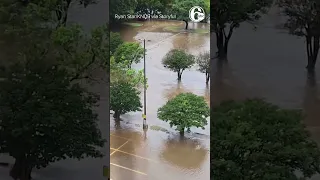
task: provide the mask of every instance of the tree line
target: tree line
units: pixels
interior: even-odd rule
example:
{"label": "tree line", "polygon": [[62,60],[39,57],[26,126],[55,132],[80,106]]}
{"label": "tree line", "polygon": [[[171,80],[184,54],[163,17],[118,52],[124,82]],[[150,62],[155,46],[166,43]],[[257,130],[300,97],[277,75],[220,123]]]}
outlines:
{"label": "tree line", "polygon": [[[143,70],[136,70],[132,68],[133,63],[139,63],[146,52],[141,46],[139,42],[123,42],[119,33],[111,32],[110,41],[111,57],[110,76],[111,74],[110,93],[110,108],[113,112],[113,116],[117,122],[122,118],[120,116],[129,112],[141,111],[142,106],[140,98],[141,88],[144,84]],[[177,131],[184,137],[185,130],[189,132],[191,127],[195,127],[204,128],[207,123],[207,119],[209,116],[209,108],[203,97],[195,95],[191,93],[183,93],[170,100],[163,106],[158,109],[158,118],[169,123],[171,127],[175,126]],[[210,75],[209,74],[209,70],[210,56],[209,52],[205,52],[196,57],[180,49],[173,49],[166,54],[162,61],[163,66],[172,71],[177,73],[177,80],[181,82],[183,71],[191,67],[198,61],[199,70],[200,71],[206,74],[206,83],[208,84]],[[176,115],[178,112],[179,116]]]}
{"label": "tree line", "polygon": [[[299,110],[292,110],[284,109],[266,102],[260,99],[248,99],[242,102],[230,101],[223,102],[215,107],[211,107],[211,162],[211,178],[217,180],[233,179],[286,180],[290,179],[294,180],[311,178],[314,175],[320,173],[320,153],[318,145],[311,139],[310,134],[302,122],[305,117],[304,113]],[[216,58],[218,62],[228,62],[228,47],[234,31],[244,23],[255,23],[267,12],[269,7],[276,7],[280,9],[283,17],[286,17],[286,21],[282,28],[286,29],[288,33],[306,39],[307,60],[306,67],[309,74],[314,72],[319,50],[320,16],[320,0],[223,0],[212,0],[210,7],[210,22],[212,32],[216,37],[216,46],[218,50],[216,54]]]}
{"label": "tree line", "polygon": [[[175,20],[179,20],[185,22],[185,29],[188,29],[189,17],[189,10],[194,6],[199,6],[203,8],[208,17],[210,10],[210,0],[153,0],[110,0],[110,7],[112,7],[110,10],[110,19],[111,23],[118,23],[129,19],[123,19],[119,20],[115,19],[115,15],[139,14],[141,15],[145,14],[154,15],[170,15],[168,14],[177,15]],[[203,22],[207,22],[206,18]]]}
{"label": "tree line", "polygon": [[79,82],[83,80],[100,81],[93,74],[98,68],[108,73],[109,69],[109,28],[105,25],[95,28],[89,34],[84,32],[81,26],[77,24],[68,24],[68,11],[72,4],[79,4],[85,7],[95,2],[78,0],[55,0],[49,1],[43,0],[37,1],[5,0],[0,2],[0,37],[2,42],[1,47],[0,90],[0,153],[13,157],[15,161],[10,171],[10,175],[13,179],[30,180],[32,171],[36,168],[44,168],[54,162],[70,158],[79,160],[87,157],[100,158],[105,155],[97,148],[105,146],[106,140],[102,138],[101,132],[98,126],[98,116],[94,108],[99,100],[99,96],[93,93]]}
{"label": "tree line", "polygon": [[211,2],[210,11],[211,15],[210,20],[211,30],[216,36],[217,57],[222,61],[227,61],[228,47],[234,31],[241,26],[243,22],[253,23],[257,21],[267,12],[270,7],[278,7],[282,11],[281,15],[287,18],[285,24],[283,24],[283,28],[287,30],[289,34],[304,38],[306,41],[307,59],[307,63],[306,67],[309,73],[314,71],[318,56],[320,39],[320,2],[316,0],[263,0],[259,1],[255,0],[247,0],[243,1],[233,0],[214,0]]}

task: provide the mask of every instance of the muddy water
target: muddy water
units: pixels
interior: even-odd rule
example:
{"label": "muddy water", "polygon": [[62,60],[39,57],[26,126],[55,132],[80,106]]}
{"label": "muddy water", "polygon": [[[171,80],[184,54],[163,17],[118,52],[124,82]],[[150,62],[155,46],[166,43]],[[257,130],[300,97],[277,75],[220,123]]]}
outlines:
{"label": "muddy water", "polygon": [[[242,99],[248,97],[257,97],[264,98],[268,101],[286,108],[296,108],[303,109],[307,116],[304,121],[316,141],[320,144],[320,106],[319,79],[320,69],[319,62],[315,70],[318,72],[313,80],[308,78],[305,67],[307,62],[304,40],[296,37],[288,35],[285,31],[274,28],[282,21],[277,14],[277,10],[273,9],[269,14],[260,21],[257,31],[252,30],[252,25],[246,24],[242,24],[240,28],[236,30],[231,40],[229,52],[229,63],[222,68],[217,65],[216,60],[212,65],[212,85],[211,94],[214,106],[225,99]],[[211,44],[212,54],[216,52],[215,39],[215,35],[212,34]]]}
{"label": "muddy water", "polygon": [[[169,21],[147,21],[140,27],[125,26],[115,27],[113,31],[119,31],[125,41],[131,41],[141,42],[141,39],[146,39],[146,47],[147,51],[146,60],[146,74],[148,79],[147,100],[147,122],[149,126],[149,130],[144,133],[141,131],[142,117],[142,112],[130,113],[123,115],[121,125],[117,125],[111,119],[111,134],[132,139],[136,144],[135,148],[126,145],[122,150],[127,152],[131,151],[135,154],[140,154],[153,160],[158,162],[158,165],[153,165],[149,162],[148,167],[145,167],[136,160],[128,158],[124,161],[122,156],[112,155],[111,162],[113,162],[130,166],[134,169],[141,169],[142,172],[147,172],[149,179],[208,179],[209,177],[209,137],[210,130],[208,124],[205,128],[205,130],[193,128],[191,133],[185,135],[188,138],[181,140],[174,129],[170,127],[168,123],[162,121],[157,118],[157,110],[170,99],[183,92],[191,92],[204,97],[209,105],[210,94],[210,90],[205,81],[205,75],[197,71],[196,66],[184,72],[180,84],[177,80],[177,75],[162,66],[161,61],[167,52],[175,48],[182,48],[191,54],[196,55],[201,52],[210,50],[210,39],[208,33],[202,33],[175,31],[166,30],[166,27],[174,26],[179,27],[183,30],[184,24],[179,22]],[[111,167],[111,174],[116,179],[125,179],[129,177],[114,167]],[[190,29],[207,28],[204,24],[191,24]],[[111,142],[115,144],[120,140],[115,137],[111,136]],[[143,62],[133,66],[138,69],[143,69]],[[130,175],[135,179],[139,180],[144,178],[137,175]],[[143,103],[143,94],[141,100]]]}

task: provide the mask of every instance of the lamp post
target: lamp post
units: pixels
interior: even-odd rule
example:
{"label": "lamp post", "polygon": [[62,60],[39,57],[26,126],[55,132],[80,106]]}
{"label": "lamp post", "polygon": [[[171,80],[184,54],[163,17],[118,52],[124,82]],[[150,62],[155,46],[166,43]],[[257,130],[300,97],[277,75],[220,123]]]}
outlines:
{"label": "lamp post", "polygon": [[144,66],[144,111],[142,116],[143,118],[143,129],[146,130],[148,129],[148,126],[146,120],[146,116],[147,112],[146,111],[147,106],[146,99],[147,101],[146,92],[147,87],[146,72],[146,54],[145,39],[143,39],[144,56],[143,60]]}

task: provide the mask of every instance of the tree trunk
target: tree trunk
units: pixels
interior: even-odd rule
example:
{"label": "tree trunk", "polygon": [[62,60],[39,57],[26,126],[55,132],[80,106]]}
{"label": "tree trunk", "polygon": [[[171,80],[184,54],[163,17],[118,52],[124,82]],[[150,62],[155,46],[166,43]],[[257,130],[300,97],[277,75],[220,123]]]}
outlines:
{"label": "tree trunk", "polygon": [[315,66],[317,61],[318,54],[320,45],[319,46],[319,41],[320,37],[318,36],[307,36],[306,39],[307,52],[308,62],[306,67],[309,73],[311,73],[315,70]]}
{"label": "tree trunk", "polygon": [[208,84],[210,79],[210,73],[206,72],[206,84]]}
{"label": "tree trunk", "polygon": [[177,73],[178,77],[178,81],[181,81],[182,77],[182,71],[179,70]]}
{"label": "tree trunk", "polygon": [[185,30],[189,29],[188,28],[188,21],[187,20],[183,20],[185,23]]}
{"label": "tree trunk", "polygon": [[184,132],[185,134],[184,128],[183,130],[179,130],[181,131],[179,132],[181,137],[184,137]]}
{"label": "tree trunk", "polygon": [[67,4],[64,6],[61,4],[57,4],[63,6],[61,10],[56,10],[56,12],[57,18],[59,22],[58,27],[62,26],[66,26],[68,17],[68,12],[71,2],[71,0],[67,0]]}
{"label": "tree trunk", "polygon": [[227,34],[224,27],[220,27],[219,25],[216,25],[215,29],[216,39],[217,42],[216,43],[218,51],[218,59],[223,61],[227,61],[228,49],[230,39],[233,33],[234,27],[236,27],[232,24],[231,23],[229,30],[229,31]]}
{"label": "tree trunk", "polygon": [[119,111],[115,111],[113,116],[116,120],[120,120],[120,112]]}
{"label": "tree trunk", "polygon": [[15,180],[31,180],[31,177],[32,167],[30,166],[25,158],[19,158],[15,160],[15,163],[10,171],[10,176]]}

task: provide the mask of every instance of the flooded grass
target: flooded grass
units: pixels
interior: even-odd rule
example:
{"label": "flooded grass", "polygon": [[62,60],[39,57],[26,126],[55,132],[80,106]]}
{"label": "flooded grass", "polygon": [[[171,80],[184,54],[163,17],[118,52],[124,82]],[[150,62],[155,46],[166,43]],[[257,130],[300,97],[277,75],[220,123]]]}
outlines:
{"label": "flooded grass", "polygon": [[156,131],[169,132],[168,130],[159,126],[154,125],[149,127],[151,128],[149,129]]}
{"label": "flooded grass", "polygon": [[200,28],[194,29],[190,29],[186,30],[180,26],[166,26],[168,27],[164,27],[163,30],[166,31],[175,33],[184,32],[184,31],[187,32],[193,33],[204,34],[209,33],[209,29]]}
{"label": "flooded grass", "polygon": [[134,23],[130,22],[132,23],[128,22],[127,22],[123,23],[123,24],[134,27],[140,27],[144,25],[141,23]]}
{"label": "flooded grass", "polygon": [[173,32],[177,33],[182,31],[185,29],[183,29],[179,26],[167,26],[166,28],[165,26],[163,30],[166,31]]}

